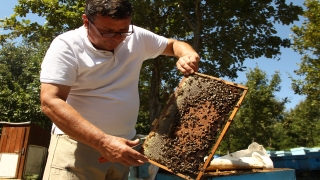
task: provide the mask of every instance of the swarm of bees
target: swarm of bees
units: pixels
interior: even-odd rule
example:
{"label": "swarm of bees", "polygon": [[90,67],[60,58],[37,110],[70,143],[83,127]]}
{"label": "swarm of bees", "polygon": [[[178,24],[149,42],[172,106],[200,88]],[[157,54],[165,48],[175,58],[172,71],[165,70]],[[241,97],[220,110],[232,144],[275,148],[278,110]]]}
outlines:
{"label": "swarm of bees", "polygon": [[192,174],[197,174],[204,164],[204,157],[209,154],[221,129],[225,123],[241,96],[241,89],[225,83],[221,80],[195,74],[184,79],[171,98],[159,119],[155,121],[154,127],[144,144],[144,153],[149,159],[158,163],[170,169],[173,173]]}

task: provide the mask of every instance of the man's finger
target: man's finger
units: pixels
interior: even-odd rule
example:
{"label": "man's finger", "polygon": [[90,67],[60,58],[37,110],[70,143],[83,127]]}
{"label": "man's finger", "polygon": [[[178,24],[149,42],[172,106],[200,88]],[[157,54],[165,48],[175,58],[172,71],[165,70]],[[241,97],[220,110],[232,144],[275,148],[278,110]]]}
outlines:
{"label": "man's finger", "polygon": [[178,70],[185,75],[188,75],[187,71],[180,65],[179,60],[176,64]]}
{"label": "man's finger", "polygon": [[198,64],[196,63],[190,63],[189,66],[190,67],[195,71],[198,71]]}
{"label": "man's finger", "polygon": [[191,72],[191,75],[194,71],[185,60],[181,58],[180,60],[179,58],[179,62],[181,66],[186,72],[190,74]]}
{"label": "man's finger", "polygon": [[194,71],[198,71],[198,62],[201,60],[197,57],[193,56],[190,56],[188,57],[190,62],[189,64],[190,68],[191,66]]}
{"label": "man's finger", "polygon": [[128,161],[124,159],[125,160],[122,160],[118,163],[124,164],[122,165],[129,167],[127,166],[132,166],[132,164]]}
{"label": "man's finger", "polygon": [[139,160],[143,162],[147,162],[148,161],[147,157],[137,151],[133,150],[135,152],[131,154],[131,157],[136,160]]}
{"label": "man's finger", "polygon": [[140,140],[138,139],[136,139],[132,141],[128,140],[126,141],[126,145],[130,146],[131,147],[139,144],[140,142]]}
{"label": "man's finger", "polygon": [[127,158],[126,157],[126,161],[132,166],[139,166],[143,164],[144,162],[140,160],[134,158],[130,156]]}

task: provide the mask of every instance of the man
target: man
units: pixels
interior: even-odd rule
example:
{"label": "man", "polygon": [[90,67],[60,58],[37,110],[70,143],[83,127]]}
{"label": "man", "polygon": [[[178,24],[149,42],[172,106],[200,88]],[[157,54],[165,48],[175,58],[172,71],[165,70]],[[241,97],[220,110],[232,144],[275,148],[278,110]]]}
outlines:
{"label": "man", "polygon": [[[52,136],[49,150],[49,154],[43,179],[128,179],[129,166],[138,166],[148,161],[146,157],[130,147],[138,144],[140,140],[130,141],[136,135],[135,125],[138,114],[139,105],[138,84],[140,69],[144,60],[163,55],[175,56],[179,59],[176,64],[178,69],[185,75],[191,74],[198,70],[199,56],[189,44],[172,39],[168,39],[131,24],[132,16],[132,8],[128,0],[87,0],[85,13],[82,17],[83,26],[75,30],[64,33],[55,39],[48,50],[42,64],[41,77],[41,102],[43,112],[53,121]],[[100,164],[97,159],[101,156],[105,157],[109,162]]]}

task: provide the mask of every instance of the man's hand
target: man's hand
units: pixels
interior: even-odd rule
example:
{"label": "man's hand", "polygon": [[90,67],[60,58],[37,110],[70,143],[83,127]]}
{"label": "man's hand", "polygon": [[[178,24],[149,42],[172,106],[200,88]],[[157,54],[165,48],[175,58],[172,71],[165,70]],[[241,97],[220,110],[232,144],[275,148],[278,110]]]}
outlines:
{"label": "man's hand", "polygon": [[179,71],[185,75],[189,75],[195,73],[193,72],[197,72],[199,67],[198,65],[200,58],[198,54],[196,53],[190,53],[190,54],[180,57],[177,62],[176,65]]}
{"label": "man's hand", "polygon": [[148,161],[147,158],[138,152],[131,148],[132,147],[138,144],[139,144],[139,139],[138,139],[134,141],[126,140],[126,139],[113,136],[107,136],[103,139],[101,139],[102,141],[101,147],[99,150],[102,156],[110,162],[118,162],[126,166],[138,166]]}
{"label": "man's hand", "polygon": [[189,75],[197,71],[198,71],[198,64],[200,60],[200,58],[197,52],[188,44],[184,42],[172,39],[168,39],[168,44],[164,51],[163,51],[162,55],[173,56],[179,58],[176,64],[177,68],[181,72],[185,75]]}

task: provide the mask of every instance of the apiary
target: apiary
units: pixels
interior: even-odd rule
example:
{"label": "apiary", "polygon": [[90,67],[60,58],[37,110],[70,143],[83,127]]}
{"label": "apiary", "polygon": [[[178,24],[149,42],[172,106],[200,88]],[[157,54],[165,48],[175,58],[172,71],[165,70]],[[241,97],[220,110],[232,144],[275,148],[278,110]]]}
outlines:
{"label": "apiary", "polygon": [[[211,160],[223,137],[229,127],[247,92],[248,88],[243,86],[199,73],[195,73],[182,79],[179,85],[167,103],[159,118],[154,121],[152,130],[143,144],[142,153],[148,157],[150,163],[154,164],[185,179],[200,179]],[[205,156],[209,157],[204,161]]]}

